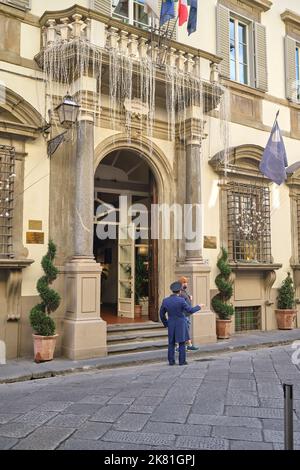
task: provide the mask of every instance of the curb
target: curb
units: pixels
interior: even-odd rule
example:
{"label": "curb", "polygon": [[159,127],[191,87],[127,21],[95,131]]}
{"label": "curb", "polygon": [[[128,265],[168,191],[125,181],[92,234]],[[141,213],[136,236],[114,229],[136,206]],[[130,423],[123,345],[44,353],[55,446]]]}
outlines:
{"label": "curb", "polygon": [[[143,357],[127,357],[131,354],[126,355],[116,355],[105,358],[102,363],[80,365],[59,370],[49,370],[33,372],[27,372],[22,375],[3,378],[0,377],[0,384],[8,384],[27,381],[68,375],[77,373],[112,369],[122,367],[127,367],[148,364],[152,364],[165,362],[163,355],[159,357],[151,357],[147,358]],[[190,362],[197,361],[198,358],[218,355],[224,353],[230,353],[242,351],[253,350],[263,348],[269,348],[278,346],[291,344],[294,340],[288,340],[268,341],[257,344],[235,345],[228,345],[224,347],[216,348],[209,350],[193,352],[193,358],[190,358]],[[165,355],[166,350],[161,350]],[[137,354],[144,354],[142,353],[134,353]]]}

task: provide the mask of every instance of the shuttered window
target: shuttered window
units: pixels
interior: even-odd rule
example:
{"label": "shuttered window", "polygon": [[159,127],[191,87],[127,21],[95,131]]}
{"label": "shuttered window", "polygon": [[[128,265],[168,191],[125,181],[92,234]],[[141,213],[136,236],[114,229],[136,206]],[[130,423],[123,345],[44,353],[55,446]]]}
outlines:
{"label": "shuttered window", "polygon": [[112,3],[111,0],[90,0],[90,8],[96,11],[98,11],[106,15],[111,16],[112,11],[111,4]]}
{"label": "shuttered window", "polygon": [[285,40],[285,58],[286,80],[286,98],[294,102],[298,102],[300,99],[300,94],[299,59],[300,61],[299,55],[300,51],[296,40],[286,35]]}
{"label": "shuttered window", "polygon": [[22,10],[29,10],[31,7],[31,0],[0,0],[0,4],[1,3],[14,7],[15,7]]}
{"label": "shuttered window", "polygon": [[220,72],[223,77],[267,91],[268,87],[267,66],[266,41],[266,30],[263,25],[241,17],[219,3],[217,9],[217,53],[223,59],[220,65]]}

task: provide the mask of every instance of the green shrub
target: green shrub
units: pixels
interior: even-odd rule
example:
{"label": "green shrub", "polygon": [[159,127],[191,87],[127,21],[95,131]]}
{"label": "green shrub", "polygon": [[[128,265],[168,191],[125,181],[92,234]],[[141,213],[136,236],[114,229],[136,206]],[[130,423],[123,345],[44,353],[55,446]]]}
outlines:
{"label": "green shrub", "polygon": [[233,305],[228,302],[232,296],[233,292],[232,281],[229,280],[232,271],[228,263],[228,254],[226,250],[222,247],[222,253],[217,263],[217,265],[220,271],[215,280],[217,286],[219,291],[212,299],[212,305],[214,310],[218,315],[219,319],[228,320],[234,313],[234,309]]}
{"label": "green shrub", "polygon": [[43,336],[53,336],[55,333],[55,321],[49,316],[59,307],[61,299],[57,292],[49,287],[57,277],[58,271],[53,263],[56,253],[56,246],[50,239],[48,246],[48,252],[43,258],[41,264],[45,274],[37,281],[37,289],[41,298],[42,302],[34,307],[32,309],[29,316],[30,322],[35,334]]}
{"label": "green shrub", "polygon": [[295,292],[291,275],[288,273],[286,278],[283,281],[278,291],[278,299],[277,297],[278,305],[278,309],[293,309],[295,305]]}

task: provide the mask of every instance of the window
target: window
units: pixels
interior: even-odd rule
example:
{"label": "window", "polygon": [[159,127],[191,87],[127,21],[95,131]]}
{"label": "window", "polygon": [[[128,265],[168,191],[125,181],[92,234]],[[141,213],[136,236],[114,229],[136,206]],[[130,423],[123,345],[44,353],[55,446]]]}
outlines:
{"label": "window", "polygon": [[248,26],[239,20],[235,18],[230,18],[230,78],[241,83],[245,84],[249,84],[249,78],[248,41]]}
{"label": "window", "polygon": [[235,307],[235,332],[254,330],[261,330],[261,308],[258,306],[252,306],[250,307]]}
{"label": "window", "polygon": [[240,16],[235,12],[230,10],[222,4],[218,4],[217,9],[217,53],[222,59],[220,66],[220,72],[223,77],[264,91],[268,91],[267,57],[266,50],[266,28],[260,23],[245,17]]}
{"label": "window", "polygon": [[114,18],[119,19],[125,22],[141,28],[147,29],[149,25],[149,20],[148,15],[145,14],[144,9],[144,0],[112,0],[113,16]]}
{"label": "window", "polygon": [[295,51],[295,57],[296,75],[296,83],[297,97],[297,101],[299,101],[300,99],[300,73],[299,54],[300,50],[298,45],[297,44]]}
{"label": "window", "polygon": [[8,258],[13,256],[12,249],[12,234],[13,204],[15,160],[15,152],[14,148],[0,145],[0,258]]}
{"label": "window", "polygon": [[23,10],[29,10],[31,7],[31,0],[0,0],[0,3],[3,3],[17,8]]}
{"label": "window", "polygon": [[268,187],[258,186],[235,182],[228,183],[227,205],[228,223],[228,248],[230,259],[236,262],[258,263],[271,262],[271,245],[270,222],[270,196]]}

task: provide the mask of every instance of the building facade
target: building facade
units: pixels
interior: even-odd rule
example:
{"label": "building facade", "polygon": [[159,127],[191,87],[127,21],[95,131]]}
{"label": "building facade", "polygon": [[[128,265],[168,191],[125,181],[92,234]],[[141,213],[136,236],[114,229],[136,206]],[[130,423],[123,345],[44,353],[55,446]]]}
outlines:
{"label": "building facade", "polygon": [[[57,354],[76,359],[107,354],[107,325],[119,320],[132,322],[137,295],[143,304],[142,319],[157,322],[159,303],[168,292],[170,282],[183,275],[189,278],[194,301],[205,304],[204,312],[193,317],[193,340],[198,343],[216,341],[215,316],[209,303],[216,290],[214,280],[218,272],[216,265],[221,247],[228,249],[234,283],[233,303],[236,309],[232,331],[269,330],[277,328],[275,314],[277,290],[288,270],[293,274],[296,290],[300,298],[300,168],[298,153],[300,134],[299,50],[300,44],[300,10],[296,0],[205,0],[198,2],[198,30],[190,36],[173,20],[162,30],[144,14],[143,1],[88,0],[71,1],[0,0],[0,339],[5,341],[9,358],[32,355],[32,332],[28,319],[30,309],[39,301],[35,284],[42,273],[40,264],[50,238],[56,243],[59,277],[55,284],[63,299],[55,317],[59,338]],[[259,164],[278,110],[279,119],[290,167],[287,182],[279,187],[260,175]],[[176,236],[175,206],[200,205],[202,222],[198,228],[195,211],[190,216],[192,226],[200,236],[202,244],[192,247],[187,236]],[[66,94],[80,106],[77,122],[65,128],[58,110]],[[155,223],[167,217],[161,206],[171,209],[169,233],[155,237],[149,236]],[[137,213],[141,220],[138,240],[128,236]],[[153,205],[161,205],[157,219],[149,214]],[[136,212],[123,211],[134,203]],[[115,235],[105,239],[108,230]]]}

